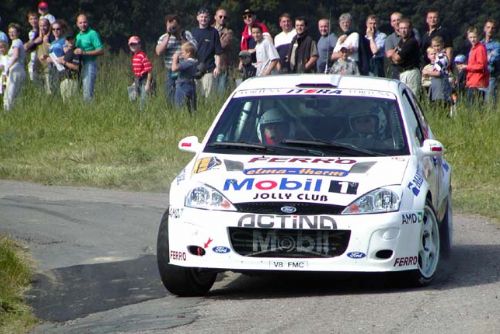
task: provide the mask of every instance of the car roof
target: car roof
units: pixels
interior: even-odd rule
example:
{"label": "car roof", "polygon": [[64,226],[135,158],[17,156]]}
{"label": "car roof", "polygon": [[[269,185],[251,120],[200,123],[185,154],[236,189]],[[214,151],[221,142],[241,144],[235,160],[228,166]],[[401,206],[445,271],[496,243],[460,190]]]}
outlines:
{"label": "car roof", "polygon": [[311,88],[329,88],[365,90],[388,92],[398,95],[399,81],[391,79],[363,76],[348,76],[329,74],[288,74],[284,75],[275,75],[260,77],[253,77],[242,82],[235,90],[240,91],[254,89],[279,89]]}

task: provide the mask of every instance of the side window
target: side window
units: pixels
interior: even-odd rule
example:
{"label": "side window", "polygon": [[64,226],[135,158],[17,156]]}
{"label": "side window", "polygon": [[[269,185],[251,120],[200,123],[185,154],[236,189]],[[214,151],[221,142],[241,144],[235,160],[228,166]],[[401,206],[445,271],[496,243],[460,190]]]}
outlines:
{"label": "side window", "polygon": [[409,93],[408,95],[410,102],[414,107],[414,111],[415,111],[421,128],[425,139],[429,139],[430,138],[429,127],[419,102],[411,91],[406,91]]}
{"label": "side window", "polygon": [[418,118],[415,105],[412,102],[412,100],[406,90],[404,90],[402,95],[403,97],[402,99],[403,109],[413,111],[411,112],[407,112],[406,114],[408,122],[409,129],[412,136],[421,147],[425,138],[424,133],[422,130],[421,125]]}

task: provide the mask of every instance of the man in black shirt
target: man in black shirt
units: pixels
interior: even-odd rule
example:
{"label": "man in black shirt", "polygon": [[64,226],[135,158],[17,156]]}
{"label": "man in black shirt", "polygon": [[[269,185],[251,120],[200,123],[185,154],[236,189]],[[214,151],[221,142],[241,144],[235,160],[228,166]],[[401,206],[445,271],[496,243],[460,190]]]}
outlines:
{"label": "man in black shirt", "polygon": [[207,97],[211,94],[214,88],[214,79],[220,74],[220,55],[222,54],[223,50],[221,46],[219,32],[214,28],[209,25],[210,21],[210,14],[208,10],[204,8],[199,10],[197,15],[198,27],[192,30],[192,34],[197,43],[197,58],[202,67],[201,86],[203,95]]}
{"label": "man in black shirt", "polygon": [[431,41],[433,37],[438,36],[442,36],[444,43],[444,48],[448,59],[452,59],[453,51],[453,40],[451,35],[448,30],[439,25],[439,12],[434,9],[427,11],[426,22],[429,29],[422,35],[420,51],[423,56],[424,61],[427,65],[430,61],[427,57],[427,48],[431,45]]}
{"label": "man in black shirt", "polygon": [[395,51],[391,58],[394,63],[398,65],[400,75],[399,76],[400,81],[406,84],[418,98],[421,90],[421,74],[419,68],[419,46],[418,42],[412,33],[412,26],[410,20],[402,18],[398,26],[398,31],[401,38]]}

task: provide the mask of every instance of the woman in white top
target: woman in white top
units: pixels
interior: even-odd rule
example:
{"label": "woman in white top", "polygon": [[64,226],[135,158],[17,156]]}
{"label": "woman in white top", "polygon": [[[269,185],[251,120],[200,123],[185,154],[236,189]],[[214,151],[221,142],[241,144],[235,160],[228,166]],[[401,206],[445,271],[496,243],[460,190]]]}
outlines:
{"label": "woman in white top", "polygon": [[8,111],[12,109],[14,101],[20,90],[25,79],[26,75],[24,67],[25,59],[26,58],[23,42],[19,39],[20,33],[20,25],[12,22],[8,27],[8,33],[11,43],[8,53],[7,72],[7,82],[6,91],[4,95],[4,110]]}

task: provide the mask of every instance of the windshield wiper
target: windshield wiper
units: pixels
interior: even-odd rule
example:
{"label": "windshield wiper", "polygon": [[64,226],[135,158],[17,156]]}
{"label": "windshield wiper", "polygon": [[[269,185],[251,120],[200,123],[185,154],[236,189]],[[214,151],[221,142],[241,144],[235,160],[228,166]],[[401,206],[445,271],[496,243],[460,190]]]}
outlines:
{"label": "windshield wiper", "polygon": [[241,142],[214,142],[207,145],[209,147],[226,148],[245,149],[252,150],[265,151],[269,151],[271,147],[263,145],[251,143]]}
{"label": "windshield wiper", "polygon": [[340,150],[344,152],[350,152],[352,156],[352,154],[357,154],[361,153],[370,156],[386,156],[386,154],[381,153],[366,149],[358,147],[354,145],[346,143],[330,142],[323,140],[304,140],[286,139],[281,143],[288,145],[308,146],[312,146],[320,148],[325,148],[329,149]]}
{"label": "windshield wiper", "polygon": [[236,149],[240,149],[260,151],[269,152],[275,152],[279,150],[284,151],[290,150],[304,152],[308,153],[312,155],[320,156],[324,156],[323,152],[316,150],[312,150],[307,148],[297,147],[280,146],[274,145],[265,145],[252,143],[240,142],[214,142],[207,145],[209,147],[223,148]]}

